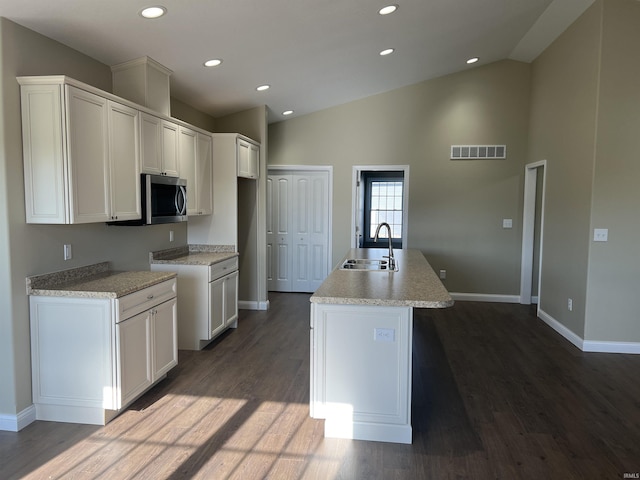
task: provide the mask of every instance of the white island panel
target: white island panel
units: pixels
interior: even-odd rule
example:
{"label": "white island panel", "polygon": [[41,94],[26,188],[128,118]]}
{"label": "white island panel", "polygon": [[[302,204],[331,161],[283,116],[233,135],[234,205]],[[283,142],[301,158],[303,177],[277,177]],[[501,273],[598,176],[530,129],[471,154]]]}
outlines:
{"label": "white island panel", "polygon": [[[411,443],[412,435],[410,422],[412,315],[412,307],[388,307],[353,305],[330,305],[313,303],[312,308],[311,331],[313,351],[312,361],[311,408],[312,417],[325,419],[325,436],[402,443]],[[376,336],[376,329],[381,329],[386,335]]]}

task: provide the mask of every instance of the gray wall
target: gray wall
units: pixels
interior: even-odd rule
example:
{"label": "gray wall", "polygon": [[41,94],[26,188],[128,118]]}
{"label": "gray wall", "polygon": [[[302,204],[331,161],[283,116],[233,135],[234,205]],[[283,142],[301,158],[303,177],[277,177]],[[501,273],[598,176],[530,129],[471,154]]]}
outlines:
{"label": "gray wall", "polygon": [[[533,63],[530,145],[530,161],[548,160],[542,272],[541,309],[584,340],[595,341],[640,342],[640,323],[638,319],[640,273],[640,218],[637,211],[640,204],[640,163],[637,158],[640,147],[640,95],[637,80],[640,76],[640,66],[637,61],[637,46],[640,39],[640,3],[630,0],[598,0]],[[609,228],[608,243],[592,242],[593,228]],[[573,312],[567,309],[568,297],[573,299]]]}
{"label": "gray wall", "polygon": [[[518,295],[519,287],[524,164],[526,158],[530,89],[530,65],[513,61],[501,61],[296,118],[269,125],[269,165],[334,165],[333,216],[333,264],[337,263],[350,246],[351,219],[352,165],[410,164],[408,247],[423,250],[434,269],[447,269],[446,287],[453,292]],[[507,160],[450,161],[450,144],[507,144],[508,154]],[[513,230],[502,229],[502,218],[513,218]]]}
{"label": "gray wall", "polygon": [[640,42],[640,3],[632,0],[608,0],[603,2],[602,19],[602,52],[598,104],[598,119],[592,201],[591,228],[609,228],[609,240],[606,244],[591,242],[587,288],[586,328],[585,338],[589,340],[603,340],[640,342],[640,211],[640,65],[638,54]]}
{"label": "gray wall", "polygon": [[[0,414],[15,415],[32,404],[31,386],[28,301],[25,291],[25,277],[110,260],[114,269],[128,269],[149,270],[148,251],[186,245],[186,224],[181,224],[135,227],[110,227],[103,224],[53,226],[47,225],[26,225],[25,220],[19,86],[14,77],[22,75],[44,75],[63,74],[107,91],[111,91],[111,75],[110,68],[78,52],[18,25],[0,17],[0,85],[2,97],[0,104],[0,266],[0,384]],[[72,243],[74,259],[63,262],[62,248],[65,243]],[[192,118],[205,118],[196,112],[189,113],[189,106],[183,106],[182,112]],[[169,243],[169,230],[175,230],[175,242]]]}
{"label": "gray wall", "polygon": [[[547,160],[545,208],[540,308],[580,336],[584,338],[584,330],[589,241],[589,233],[596,121],[600,24],[600,2],[596,2],[533,63],[532,78],[532,108],[530,138],[529,161]],[[567,309],[568,297],[573,299],[573,312]]]}

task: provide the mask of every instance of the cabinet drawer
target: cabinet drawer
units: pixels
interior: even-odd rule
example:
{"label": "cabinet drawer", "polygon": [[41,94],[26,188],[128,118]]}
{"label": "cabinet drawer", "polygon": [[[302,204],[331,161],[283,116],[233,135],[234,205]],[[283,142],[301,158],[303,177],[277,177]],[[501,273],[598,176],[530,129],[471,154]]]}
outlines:
{"label": "cabinet drawer", "polygon": [[235,257],[216,263],[210,266],[209,275],[209,282],[210,282],[228,274],[238,269],[238,258],[236,255]]}
{"label": "cabinet drawer", "polygon": [[123,321],[132,316],[149,309],[159,304],[176,296],[177,288],[176,278],[174,278],[125,296],[117,300],[117,314],[116,323]]}

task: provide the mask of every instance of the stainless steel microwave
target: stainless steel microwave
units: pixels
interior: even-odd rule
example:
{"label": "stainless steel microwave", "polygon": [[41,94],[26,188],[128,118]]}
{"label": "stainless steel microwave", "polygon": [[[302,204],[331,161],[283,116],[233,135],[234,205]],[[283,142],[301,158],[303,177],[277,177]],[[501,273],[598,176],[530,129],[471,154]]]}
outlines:
{"label": "stainless steel microwave", "polygon": [[111,224],[120,225],[138,225],[161,224],[182,222],[187,220],[187,180],[179,178],[160,175],[141,174],[141,206],[142,216],[140,220],[134,220],[118,222],[110,222]]}

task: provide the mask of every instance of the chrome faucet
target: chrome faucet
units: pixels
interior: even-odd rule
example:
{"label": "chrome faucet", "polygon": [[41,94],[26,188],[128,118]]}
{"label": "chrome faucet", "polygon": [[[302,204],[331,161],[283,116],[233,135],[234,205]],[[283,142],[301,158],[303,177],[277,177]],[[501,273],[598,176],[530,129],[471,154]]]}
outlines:
{"label": "chrome faucet", "polygon": [[392,236],[391,229],[390,225],[386,222],[382,222],[377,226],[374,238],[374,242],[378,243],[377,242],[379,237],[379,232],[382,226],[386,226],[388,233],[388,242],[389,254],[387,258],[389,259],[389,267],[391,270],[395,270],[395,260],[393,252],[392,243]]}

